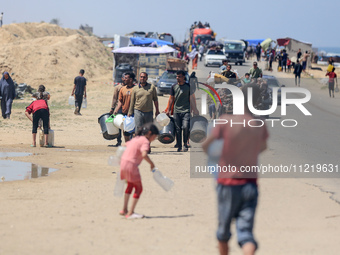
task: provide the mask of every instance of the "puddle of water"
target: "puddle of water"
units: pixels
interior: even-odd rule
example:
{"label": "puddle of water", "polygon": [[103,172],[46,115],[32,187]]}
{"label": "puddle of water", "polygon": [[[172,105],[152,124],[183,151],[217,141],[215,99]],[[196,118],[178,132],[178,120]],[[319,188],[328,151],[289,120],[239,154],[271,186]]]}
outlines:
{"label": "puddle of water", "polygon": [[23,157],[32,155],[32,153],[20,152],[0,152],[0,158],[11,157]]}
{"label": "puddle of water", "polygon": [[39,165],[27,162],[23,162],[7,160],[0,160],[0,181],[6,181],[27,180],[33,178],[37,178],[41,177],[46,176],[50,173],[59,170],[57,169],[50,168],[39,166]]}

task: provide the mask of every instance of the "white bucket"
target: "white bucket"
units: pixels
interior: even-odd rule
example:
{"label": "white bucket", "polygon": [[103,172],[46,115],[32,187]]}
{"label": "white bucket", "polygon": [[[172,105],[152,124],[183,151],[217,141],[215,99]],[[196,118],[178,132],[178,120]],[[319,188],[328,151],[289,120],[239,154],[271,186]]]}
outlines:
{"label": "white bucket", "polygon": [[124,116],[122,114],[119,114],[115,115],[113,123],[115,127],[120,128],[118,129],[123,129],[123,120]]}
{"label": "white bucket", "polygon": [[109,135],[115,135],[119,133],[119,129],[115,126],[114,126],[113,122],[106,122],[107,132]]}
{"label": "white bucket", "polygon": [[164,127],[168,125],[170,122],[170,118],[164,113],[160,113],[156,118],[156,120],[160,125]]}

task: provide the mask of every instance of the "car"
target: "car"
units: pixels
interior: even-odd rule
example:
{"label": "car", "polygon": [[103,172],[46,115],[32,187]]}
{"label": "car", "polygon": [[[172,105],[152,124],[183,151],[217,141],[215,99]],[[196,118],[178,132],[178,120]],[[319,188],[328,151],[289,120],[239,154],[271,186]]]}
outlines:
{"label": "car", "polygon": [[205,58],[205,66],[214,65],[220,66],[222,65],[222,61],[226,59],[225,55],[224,55],[223,51],[217,50],[211,50],[211,49],[207,51]]}
{"label": "car", "polygon": [[[170,94],[170,92],[171,86],[177,83],[177,79],[176,78],[177,74],[177,70],[166,70],[162,75],[156,84],[157,84],[157,94],[158,96],[162,96],[165,94]],[[189,81],[189,76],[188,72],[185,71],[186,77],[186,81]]]}
{"label": "car", "polygon": [[230,41],[225,41],[225,44],[223,50],[228,61],[229,62],[234,62],[236,66],[238,64],[242,65],[245,61],[244,47],[245,45],[243,41],[233,40],[228,40]]}
{"label": "car", "polygon": [[[285,87],[285,85],[280,85],[280,84],[276,77],[274,76],[267,75],[263,75],[262,79],[266,80],[268,85],[268,86],[271,90],[272,91],[272,88],[279,88],[278,91],[278,105],[281,105],[281,87]],[[272,97],[272,93],[271,94],[271,99]]]}

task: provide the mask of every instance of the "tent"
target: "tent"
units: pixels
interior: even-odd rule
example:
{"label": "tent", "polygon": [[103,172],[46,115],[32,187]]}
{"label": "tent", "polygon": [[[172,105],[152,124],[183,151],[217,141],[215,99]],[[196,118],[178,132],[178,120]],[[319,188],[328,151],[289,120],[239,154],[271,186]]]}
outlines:
{"label": "tent", "polygon": [[155,43],[159,46],[169,45],[173,45],[173,43],[157,39],[149,38],[143,38],[135,37],[131,37],[130,40],[132,44],[136,46],[145,45],[149,45],[153,43]]}
{"label": "tent", "polygon": [[[288,37],[284,38],[281,38],[277,39],[277,42],[278,46],[284,46],[286,50],[288,55],[290,58],[297,55],[298,50],[301,49],[302,53],[306,52],[304,51],[312,52],[312,44],[307,42],[304,42]],[[308,69],[311,65],[311,57],[309,57],[307,63],[307,64]]]}
{"label": "tent", "polygon": [[259,42],[260,44],[266,39],[249,39],[245,41],[249,42],[248,43],[248,46],[256,47],[258,44]]}

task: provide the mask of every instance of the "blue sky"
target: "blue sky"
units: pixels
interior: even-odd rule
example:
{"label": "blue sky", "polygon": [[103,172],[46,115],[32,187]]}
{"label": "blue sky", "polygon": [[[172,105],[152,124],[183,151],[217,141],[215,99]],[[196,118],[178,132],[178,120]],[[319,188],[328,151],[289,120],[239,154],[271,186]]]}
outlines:
{"label": "blue sky", "polygon": [[271,0],[240,0],[236,1],[224,0],[207,1],[199,0],[174,0],[170,1],[142,0],[115,0],[107,1],[99,0],[95,1],[85,0],[61,0],[57,1],[43,0],[16,0],[8,1],[0,0],[0,11],[4,12],[4,24],[27,22],[49,22],[54,18],[58,18],[62,26],[75,29],[79,28],[80,24],[88,24],[94,27],[94,34],[101,36],[106,35],[111,36],[116,33],[123,35],[134,30],[147,32],[151,31],[172,33],[177,41],[182,41],[187,30],[194,21],[208,21],[217,34],[217,38],[224,37],[230,39],[245,39],[270,38],[275,39],[288,36],[299,40],[313,43],[313,47],[340,47],[340,34],[337,30],[337,12],[340,8],[340,1],[325,0],[321,1],[311,0],[287,0],[283,1]]}

